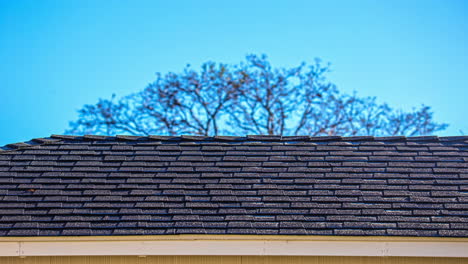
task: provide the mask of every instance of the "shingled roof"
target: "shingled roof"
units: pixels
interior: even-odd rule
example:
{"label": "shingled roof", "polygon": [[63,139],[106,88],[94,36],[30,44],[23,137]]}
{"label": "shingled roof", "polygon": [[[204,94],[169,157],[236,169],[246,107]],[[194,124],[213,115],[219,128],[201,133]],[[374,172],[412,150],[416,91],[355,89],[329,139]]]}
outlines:
{"label": "shingled roof", "polygon": [[178,137],[151,136],[147,137],[63,136],[54,135],[48,138],[35,139],[29,142],[8,145],[0,149],[0,236],[64,236],[119,235],[218,234],[261,234],[308,235],[425,236],[468,237],[468,137],[285,137],[277,136],[209,137],[184,136]]}

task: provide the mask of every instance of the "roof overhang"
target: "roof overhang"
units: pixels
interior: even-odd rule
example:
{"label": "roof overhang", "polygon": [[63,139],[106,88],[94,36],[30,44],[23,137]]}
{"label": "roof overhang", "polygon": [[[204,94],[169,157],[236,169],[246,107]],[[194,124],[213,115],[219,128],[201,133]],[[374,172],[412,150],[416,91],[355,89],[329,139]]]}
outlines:
{"label": "roof overhang", "polygon": [[334,236],[280,236],[220,235],[171,235],[169,236],[116,236],[84,237],[4,237],[0,238],[0,256],[17,256],[21,257],[34,256],[129,256],[178,255],[231,256],[235,255],[250,256],[384,256],[417,257],[468,257],[468,238],[401,237],[356,237]]}

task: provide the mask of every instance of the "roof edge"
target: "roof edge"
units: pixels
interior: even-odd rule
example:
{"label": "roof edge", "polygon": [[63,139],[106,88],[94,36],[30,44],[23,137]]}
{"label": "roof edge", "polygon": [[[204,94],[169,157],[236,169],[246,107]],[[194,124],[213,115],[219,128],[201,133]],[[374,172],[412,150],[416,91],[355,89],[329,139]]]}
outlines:
{"label": "roof edge", "polygon": [[403,236],[349,236],[333,235],[329,236],[317,235],[248,235],[226,234],[214,234],[210,235],[200,234],[181,234],[177,235],[134,235],[100,236],[45,236],[23,237],[0,237],[0,242],[43,242],[88,241],[140,241],[193,240],[263,240],[296,241],[383,241],[406,242],[468,242],[468,237],[445,237]]}
{"label": "roof edge", "polygon": [[448,136],[444,137],[432,136],[419,136],[415,137],[397,136],[382,137],[366,136],[352,136],[348,137],[336,136],[291,136],[269,135],[226,136],[215,136],[211,137],[207,136],[188,135],[174,136],[162,136],[154,135],[144,136],[122,135],[109,136],[101,135],[60,135],[54,134],[49,137],[41,138],[35,138],[28,141],[8,144],[0,148],[0,152],[27,149],[37,146],[66,141],[155,141],[187,141],[232,142],[248,141],[273,142],[351,142],[367,142],[371,141],[378,142],[393,142],[397,141],[406,142],[463,142],[468,141],[468,136]]}

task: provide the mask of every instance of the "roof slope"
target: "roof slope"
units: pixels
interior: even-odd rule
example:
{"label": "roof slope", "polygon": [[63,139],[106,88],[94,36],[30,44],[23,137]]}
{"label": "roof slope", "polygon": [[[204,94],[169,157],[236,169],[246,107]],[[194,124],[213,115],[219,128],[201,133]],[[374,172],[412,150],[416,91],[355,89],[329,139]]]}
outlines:
{"label": "roof slope", "polygon": [[0,236],[143,235],[174,234],[268,234],[313,235],[444,236],[468,237],[468,137],[392,137],[384,138],[362,137],[289,137],[271,136],[219,137],[212,138],[188,136],[174,137],[152,136],[148,137],[53,136],[25,143],[12,144],[0,149]]}

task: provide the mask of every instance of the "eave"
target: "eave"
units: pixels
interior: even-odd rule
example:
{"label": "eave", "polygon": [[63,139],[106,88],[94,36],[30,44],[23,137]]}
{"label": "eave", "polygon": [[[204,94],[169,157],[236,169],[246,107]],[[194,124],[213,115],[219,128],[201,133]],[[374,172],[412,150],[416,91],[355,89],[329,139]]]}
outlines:
{"label": "eave", "polygon": [[152,256],[168,256],[172,255],[185,256],[192,255],[219,256],[360,256],[439,257],[468,257],[468,238],[418,237],[376,237],[342,236],[289,236],[245,235],[171,235],[167,236],[104,236],[94,237],[90,236],[78,237],[0,237],[0,256],[17,256],[21,257],[36,256]]}

